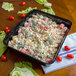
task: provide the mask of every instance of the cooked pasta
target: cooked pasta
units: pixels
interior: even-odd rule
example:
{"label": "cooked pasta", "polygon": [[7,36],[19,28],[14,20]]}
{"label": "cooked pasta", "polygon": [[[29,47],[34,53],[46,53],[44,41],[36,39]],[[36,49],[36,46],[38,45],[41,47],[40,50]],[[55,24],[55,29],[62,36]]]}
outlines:
{"label": "cooked pasta", "polygon": [[31,56],[40,60],[44,62],[51,63],[49,62],[53,59],[55,52],[56,54],[57,48],[63,39],[66,31],[67,31],[67,27],[63,24],[58,24],[51,19],[47,17],[42,15],[37,14],[35,15],[34,15],[30,18],[29,18],[27,22],[25,22],[23,27],[19,28],[18,33],[18,35],[13,36],[11,41],[9,41],[8,45],[22,52]]}

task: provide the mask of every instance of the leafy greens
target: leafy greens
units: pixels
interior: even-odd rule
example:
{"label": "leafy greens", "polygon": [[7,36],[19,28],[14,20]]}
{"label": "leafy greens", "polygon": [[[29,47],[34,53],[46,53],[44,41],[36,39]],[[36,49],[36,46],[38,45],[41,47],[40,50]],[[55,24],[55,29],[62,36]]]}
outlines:
{"label": "leafy greens", "polygon": [[7,48],[4,44],[3,41],[4,37],[5,39],[6,33],[4,31],[0,31],[0,57],[1,57],[3,53],[4,53]]}
{"label": "leafy greens", "polygon": [[14,68],[10,74],[10,76],[39,76],[32,68],[32,64],[28,62],[17,62],[19,63],[15,63]]}
{"label": "leafy greens", "polygon": [[12,3],[4,2],[3,1],[2,7],[4,10],[8,10],[8,12],[15,10],[14,9],[14,8]]}
{"label": "leafy greens", "polygon": [[24,10],[20,11],[19,10],[17,14],[21,14],[24,13],[25,14],[29,12],[34,9],[37,9],[37,7],[31,8],[33,7],[30,7]]}

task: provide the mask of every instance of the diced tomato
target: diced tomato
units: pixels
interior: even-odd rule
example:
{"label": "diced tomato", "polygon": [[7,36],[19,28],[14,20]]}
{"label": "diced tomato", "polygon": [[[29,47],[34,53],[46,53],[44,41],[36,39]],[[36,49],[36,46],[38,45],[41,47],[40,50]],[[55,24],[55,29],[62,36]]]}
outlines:
{"label": "diced tomato", "polygon": [[64,26],[63,31],[67,31],[68,29],[69,28],[65,27]]}
{"label": "diced tomato", "polygon": [[7,60],[7,56],[6,55],[2,55],[1,58],[2,61],[6,61]]}
{"label": "diced tomato", "polygon": [[5,31],[9,29],[8,27],[5,27],[4,30]]}
{"label": "diced tomato", "polygon": [[26,49],[22,48],[20,51],[23,53],[27,53]]}
{"label": "diced tomato", "polygon": [[46,16],[43,20],[46,22],[48,21],[48,18]]}
{"label": "diced tomato", "polygon": [[21,2],[21,4],[23,7],[26,3],[27,2]]}
{"label": "diced tomato", "polygon": [[60,28],[62,29],[66,26],[64,24],[60,24]]}
{"label": "diced tomato", "polygon": [[43,29],[46,27],[42,24],[40,24],[40,28],[44,28]]}
{"label": "diced tomato", "polygon": [[51,63],[51,59],[50,58],[46,58],[47,63]]}
{"label": "diced tomato", "polygon": [[30,27],[31,26],[29,22],[25,27]]}
{"label": "diced tomato", "polygon": [[61,25],[57,24],[57,28],[61,27],[59,26]]}
{"label": "diced tomato", "polygon": [[59,56],[57,56],[57,61],[60,62],[62,61],[62,58]]}
{"label": "diced tomato", "polygon": [[68,46],[64,46],[64,49],[67,51],[71,50],[70,49],[70,47]]}
{"label": "diced tomato", "polygon": [[71,54],[67,54],[67,56],[66,57],[70,59],[73,59],[75,57]]}
{"label": "diced tomato", "polygon": [[5,31],[7,35],[8,34],[11,32],[11,31],[9,29]]}
{"label": "diced tomato", "polygon": [[13,16],[9,16],[10,21],[11,20],[14,20],[14,17]]}
{"label": "diced tomato", "polygon": [[48,26],[46,26],[45,29],[47,29],[47,30],[51,28]]}
{"label": "diced tomato", "polygon": [[25,17],[25,14],[22,14],[20,15],[22,19],[23,18]]}

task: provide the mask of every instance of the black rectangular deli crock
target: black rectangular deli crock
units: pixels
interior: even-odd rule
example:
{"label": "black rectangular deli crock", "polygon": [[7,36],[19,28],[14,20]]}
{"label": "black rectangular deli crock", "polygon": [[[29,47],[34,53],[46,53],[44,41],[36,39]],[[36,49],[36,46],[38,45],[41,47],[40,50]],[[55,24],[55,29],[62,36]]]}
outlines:
{"label": "black rectangular deli crock", "polygon": [[[3,42],[4,42],[4,44],[11,48],[19,52],[32,59],[33,60],[45,65],[45,64],[49,64],[53,63],[55,61],[58,54],[62,46],[62,44],[63,44],[66,37],[72,25],[72,22],[66,19],[53,15],[43,12],[39,10],[33,10],[29,12],[25,17],[26,18],[23,18],[21,22],[8,34],[5,38]],[[12,39],[12,36],[17,35],[18,31],[18,29],[22,26],[24,26],[24,22],[25,22],[31,17],[33,16],[31,15],[37,14],[37,13],[48,17],[49,18],[50,18],[58,24],[62,24],[61,23],[65,24],[65,25],[68,29],[68,30],[65,34],[65,36],[63,40],[59,46],[57,51],[54,56],[54,57],[51,62],[51,63],[46,63],[32,57],[17,50],[9,46],[8,46],[8,42]]]}

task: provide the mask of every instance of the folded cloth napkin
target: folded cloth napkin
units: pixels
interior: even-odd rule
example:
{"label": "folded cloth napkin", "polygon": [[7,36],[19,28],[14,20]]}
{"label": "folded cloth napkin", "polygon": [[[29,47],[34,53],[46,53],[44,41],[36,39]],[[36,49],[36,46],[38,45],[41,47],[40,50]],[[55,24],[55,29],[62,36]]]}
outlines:
{"label": "folded cloth napkin", "polygon": [[[44,66],[42,64],[41,66],[45,74],[51,72],[58,70],[71,65],[76,64],[76,33],[74,33],[72,34],[67,36],[64,43],[63,44],[63,45],[60,51],[59,56],[63,57],[62,58],[62,62],[58,62],[56,61],[52,64]],[[70,51],[66,51],[63,49],[66,44],[68,46],[72,49]],[[73,54],[74,56],[74,58],[72,59],[67,59],[66,56],[68,54]]]}

